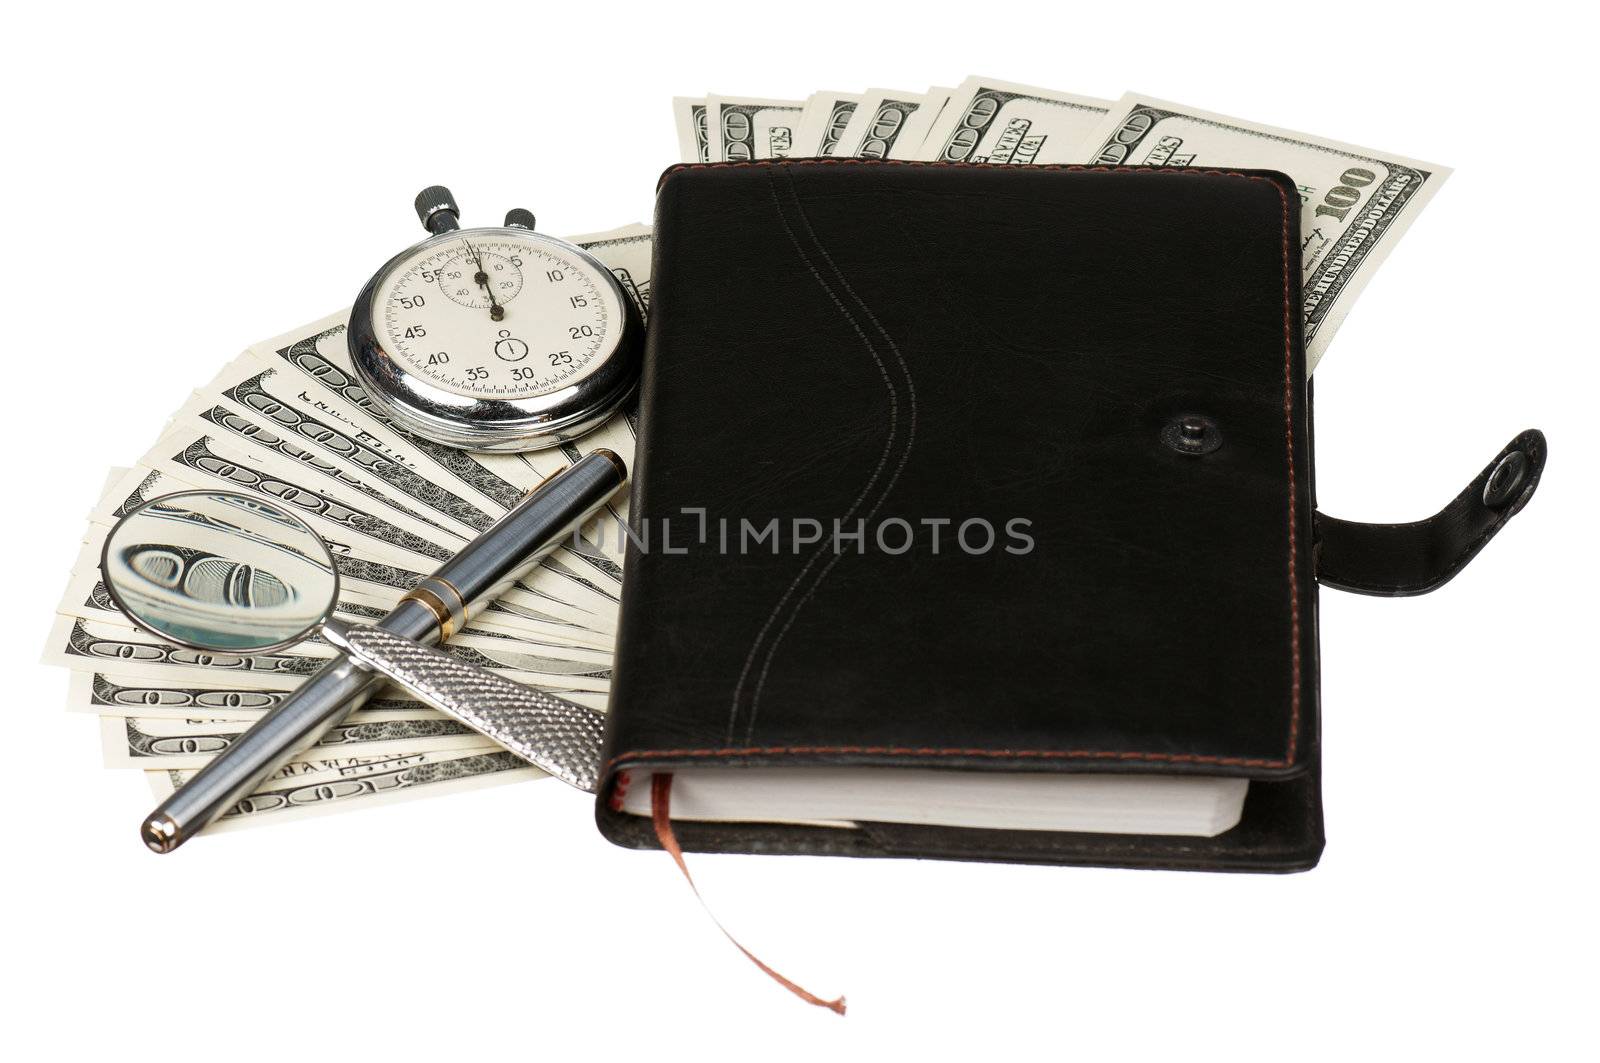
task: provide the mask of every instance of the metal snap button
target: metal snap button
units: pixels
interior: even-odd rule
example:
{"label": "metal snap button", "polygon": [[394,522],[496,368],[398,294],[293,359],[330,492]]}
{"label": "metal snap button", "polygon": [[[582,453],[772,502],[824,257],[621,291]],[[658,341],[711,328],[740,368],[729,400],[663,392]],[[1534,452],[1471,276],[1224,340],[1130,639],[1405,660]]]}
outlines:
{"label": "metal snap button", "polygon": [[1500,508],[1512,500],[1524,483],[1529,465],[1529,461],[1525,453],[1519,450],[1506,454],[1499,462],[1486,481],[1482,498],[1485,506],[1492,509]]}
{"label": "metal snap button", "polygon": [[1174,418],[1162,429],[1161,440],[1171,449],[1181,454],[1201,455],[1213,452],[1220,447],[1222,440],[1220,430],[1210,418],[1195,414],[1185,414]]}

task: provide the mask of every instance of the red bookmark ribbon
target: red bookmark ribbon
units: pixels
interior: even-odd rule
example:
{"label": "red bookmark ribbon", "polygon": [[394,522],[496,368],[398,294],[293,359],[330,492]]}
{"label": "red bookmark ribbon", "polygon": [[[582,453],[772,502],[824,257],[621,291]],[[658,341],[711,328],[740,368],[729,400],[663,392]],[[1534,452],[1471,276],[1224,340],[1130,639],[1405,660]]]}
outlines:
{"label": "red bookmark ribbon", "polygon": [[843,996],[828,1001],[812,993],[783,975],[761,960],[735,938],[716,917],[700,893],[691,875],[670,823],[670,793],[673,775],[660,773],[652,775],[651,788],[652,821],[658,842],[671,856],[704,909],[721,932],[743,955],[768,976],[805,1002],[828,1009],[842,1016],[846,1014],[846,1004]]}

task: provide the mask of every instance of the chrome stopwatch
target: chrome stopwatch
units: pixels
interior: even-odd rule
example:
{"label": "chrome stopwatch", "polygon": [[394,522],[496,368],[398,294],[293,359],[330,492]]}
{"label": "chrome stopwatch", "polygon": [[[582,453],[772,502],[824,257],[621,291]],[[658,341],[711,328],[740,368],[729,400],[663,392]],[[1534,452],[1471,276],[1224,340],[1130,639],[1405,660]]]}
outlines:
{"label": "chrome stopwatch", "polygon": [[534,218],[527,210],[511,210],[502,227],[460,229],[458,208],[447,188],[431,187],[416,197],[416,212],[431,236],[389,260],[360,291],[347,332],[351,359],[370,397],[399,427],[431,440],[472,450],[519,451],[550,447],[598,426],[630,396],[638,380],[643,332],[639,311],[606,266],[580,247],[533,231]]}

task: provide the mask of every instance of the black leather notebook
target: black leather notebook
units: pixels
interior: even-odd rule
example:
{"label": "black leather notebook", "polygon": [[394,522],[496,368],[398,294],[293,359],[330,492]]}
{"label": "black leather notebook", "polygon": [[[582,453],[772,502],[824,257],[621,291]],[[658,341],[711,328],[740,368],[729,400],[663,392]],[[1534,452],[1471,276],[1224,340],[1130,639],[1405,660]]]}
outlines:
{"label": "black leather notebook", "polygon": [[814,162],[676,167],[659,187],[653,295],[621,623],[598,821],[604,835],[624,845],[655,846],[644,794],[652,774],[676,774],[673,826],[684,849],[930,857],[1287,872],[1314,866],[1324,843],[1319,792],[1317,582],[1325,544],[1340,584],[1375,593],[1415,593],[1447,580],[1530,496],[1543,463],[1543,437],[1520,435],[1440,517],[1412,526],[1347,524],[1315,514],[1308,388],[1301,339],[1299,192],[1287,176],[1259,171]]}

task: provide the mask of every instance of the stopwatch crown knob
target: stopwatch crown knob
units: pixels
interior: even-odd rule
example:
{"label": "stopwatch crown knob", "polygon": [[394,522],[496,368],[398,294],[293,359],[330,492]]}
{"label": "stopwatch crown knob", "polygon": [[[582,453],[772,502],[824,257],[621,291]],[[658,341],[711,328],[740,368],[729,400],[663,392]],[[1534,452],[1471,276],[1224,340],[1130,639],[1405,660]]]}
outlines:
{"label": "stopwatch crown knob", "polygon": [[504,223],[505,227],[512,227],[533,230],[536,224],[536,219],[532,212],[524,208],[513,208],[507,212]]}
{"label": "stopwatch crown knob", "polygon": [[458,229],[459,208],[448,188],[441,186],[430,186],[419,193],[415,200],[415,209],[425,229],[434,235]]}

